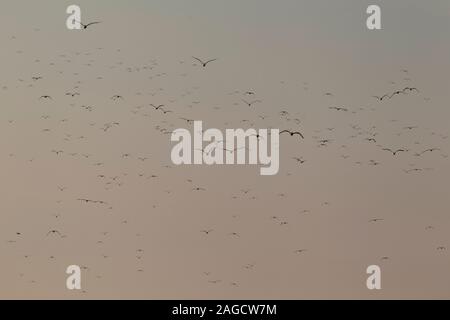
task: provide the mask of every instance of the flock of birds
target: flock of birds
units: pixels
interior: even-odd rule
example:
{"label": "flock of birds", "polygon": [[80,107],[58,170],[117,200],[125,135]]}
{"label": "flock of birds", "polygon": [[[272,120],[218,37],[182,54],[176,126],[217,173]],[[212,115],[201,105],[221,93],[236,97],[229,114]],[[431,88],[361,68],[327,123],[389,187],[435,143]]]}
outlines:
{"label": "flock of birds", "polygon": [[[54,115],[44,112],[38,121],[42,135],[38,139],[49,139],[49,133],[62,139],[62,145],[46,151],[65,161],[72,159],[89,162],[96,172],[96,180],[93,184],[99,185],[106,191],[120,191],[131,179],[131,172],[109,174],[105,168],[108,159],[99,159],[97,155],[83,149],[71,150],[74,140],[87,141],[95,135],[106,135],[139,117],[148,120],[154,133],[169,144],[168,136],[182,125],[192,126],[195,119],[199,120],[194,111],[202,104],[199,97],[202,88],[195,87],[175,98],[163,97],[164,88],[148,93],[139,92],[135,95],[140,98],[145,96],[146,103],[136,106],[131,105],[133,99],[118,91],[104,100],[119,105],[129,112],[131,117],[100,123],[87,117],[81,119],[68,117],[56,120],[50,125]],[[449,157],[441,143],[449,137],[445,134],[431,133],[437,144],[428,146],[421,146],[420,142],[415,142],[414,147],[388,146],[380,142],[390,140],[385,138],[381,139],[376,127],[364,128],[356,123],[342,123],[341,128],[335,127],[324,128],[306,132],[302,125],[303,119],[288,108],[278,109],[271,115],[262,114],[258,109],[266,103],[253,89],[243,89],[228,93],[235,107],[246,107],[249,117],[233,124],[227,121],[222,125],[232,127],[230,125],[271,127],[280,129],[282,143],[298,146],[298,148],[281,148],[281,153],[288,156],[295,165],[281,163],[283,167],[288,167],[287,176],[295,176],[295,170],[309,163],[307,156],[298,154],[302,149],[302,143],[308,141],[322,149],[335,145],[342,151],[341,160],[352,162],[356,165],[382,166],[381,160],[371,159],[367,162],[352,158],[349,143],[330,136],[339,129],[352,130],[348,140],[356,140],[383,153],[391,154],[394,158],[403,157],[406,162],[421,158],[434,153],[445,159]],[[45,92],[36,98],[36,108],[51,104],[57,104],[59,108],[78,108],[81,114],[94,114],[99,110],[99,106],[80,101],[89,90],[95,90],[93,85],[86,86],[84,81],[80,80],[81,73],[73,79],[73,86],[66,92]],[[174,194],[174,190],[164,186],[164,176],[168,170],[175,170],[170,163],[159,164],[152,161],[152,156],[146,150],[140,155],[124,152],[117,156],[118,160],[131,159],[144,166],[135,178],[159,182],[165,194]],[[159,61],[153,60],[137,67],[133,66],[125,67],[122,61],[110,67],[112,71],[118,69],[130,73],[145,72],[152,83],[169,75],[160,71]],[[114,196],[107,200],[94,197],[80,196],[75,193],[68,196],[74,201],[87,206],[92,210],[108,211],[113,212],[120,199]],[[52,72],[31,75],[28,79],[19,79],[18,83],[8,83],[3,88],[4,92],[12,90],[16,86],[39,89],[43,83],[54,81]],[[415,87],[405,86],[400,89],[380,95],[373,95],[374,103],[381,104],[393,99],[413,95],[420,97],[422,91]],[[64,241],[76,235],[64,232],[63,213],[53,214],[54,221],[60,228],[49,225],[47,230],[42,231],[43,236]],[[195,176],[179,183],[186,183],[185,193],[193,192],[204,193],[206,198],[209,192],[214,192],[214,185],[206,186],[196,184]],[[190,56],[187,61],[192,60],[192,68],[208,69],[226,58],[216,59],[207,59]],[[356,114],[367,109],[332,105],[325,107],[324,112],[330,112],[329,116],[333,118],[335,112],[346,114]],[[81,121],[92,130],[84,132],[66,132],[54,123],[65,124],[74,121]],[[226,284],[235,287],[240,287],[240,281],[233,279],[225,280],[212,277],[213,271],[201,271],[210,285]],[[259,198],[254,190],[247,188],[226,197],[233,199],[265,201]],[[13,235],[1,235],[7,246],[19,245],[26,235],[22,230],[16,230]],[[134,261],[136,273],[142,274],[146,272],[143,263],[145,252],[144,248],[136,248]],[[195,234],[208,238],[219,232],[220,227],[208,226],[191,231]],[[83,57],[82,52],[64,54],[59,56],[69,70],[74,67],[74,58]],[[405,174],[421,174],[434,168],[417,166],[413,163],[405,166],[403,170]],[[277,215],[271,215],[269,219],[279,226],[286,226],[290,224],[290,220]],[[420,129],[420,125],[404,125],[398,124],[399,135]],[[294,255],[305,256],[314,248],[294,247],[289,250]],[[70,180],[54,187],[61,194],[71,193]],[[242,232],[230,230],[221,235],[244,241]],[[85,54],[89,60],[85,65],[94,68],[98,58],[94,59],[93,53]],[[370,224],[383,223],[388,217],[376,217],[366,222]],[[242,262],[242,269],[249,270],[256,268],[257,263]],[[102,231],[102,237],[96,244],[101,246],[107,241],[106,237],[111,231]],[[10,126],[21,126],[18,119],[11,118],[6,120]],[[35,162],[42,154],[29,155],[29,162]],[[85,30],[101,22],[93,22],[81,25]],[[297,209],[301,215],[311,214],[311,209]],[[124,215],[120,220],[120,224],[125,225],[131,221]],[[446,245],[438,245],[435,250],[442,252],[446,250]],[[61,212],[64,212],[64,201],[57,200]],[[279,189],[276,197],[282,198],[288,196]],[[335,95],[329,91],[321,94],[332,99]],[[183,108],[181,99],[193,99]],[[330,202],[324,200],[319,206],[324,207],[331,206]],[[108,259],[114,252],[110,254],[101,253],[101,259]],[[42,67],[42,71],[46,69],[44,62],[39,60],[35,62]],[[210,113],[219,112],[220,106],[206,111]],[[429,225],[423,228],[431,232],[436,227]],[[19,155],[9,153],[8,157],[17,159]],[[155,204],[150,210],[157,211],[160,204]],[[10,47],[14,48],[15,37],[10,40]],[[304,90],[309,90],[309,83],[303,83]],[[28,260],[32,260],[32,255],[27,254],[23,257]],[[389,256],[382,256],[381,261],[390,260]],[[28,279],[32,283],[38,283],[39,279]],[[238,150],[223,149],[231,154]],[[84,270],[90,270],[94,267],[82,266]],[[98,75],[98,79],[108,79],[103,75]],[[395,126],[400,120],[390,120]],[[48,259],[56,259],[55,255],[51,254]],[[233,214],[233,218],[239,220],[239,215]],[[107,110],[101,109],[100,113],[107,113]],[[104,48],[98,48],[98,52],[102,52]],[[187,64],[184,59],[180,64]],[[409,70],[402,70],[406,75]],[[70,170],[69,162],[66,167]],[[137,239],[142,235],[136,234]]]}

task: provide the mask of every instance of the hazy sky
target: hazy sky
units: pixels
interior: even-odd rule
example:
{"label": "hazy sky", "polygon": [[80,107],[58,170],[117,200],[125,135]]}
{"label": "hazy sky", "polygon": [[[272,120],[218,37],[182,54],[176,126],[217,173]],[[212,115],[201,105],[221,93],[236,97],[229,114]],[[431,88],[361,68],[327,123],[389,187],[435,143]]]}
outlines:
{"label": "hazy sky", "polygon": [[[84,22],[102,21],[82,31],[66,30],[66,8],[74,1],[4,1],[0,15],[2,21],[0,58],[1,146],[0,261],[2,265],[0,298],[137,298],[141,299],[216,298],[252,299],[351,298],[450,298],[449,254],[439,247],[450,247],[448,184],[450,178],[449,159],[450,2],[409,0],[385,1],[216,0],[78,1]],[[306,139],[281,137],[281,170],[276,177],[260,177],[259,166],[174,166],[170,159],[170,136],[162,132],[191,127],[182,117],[203,121],[205,128],[272,128],[301,130]],[[65,268],[72,264],[83,266],[82,292],[69,292],[65,286]],[[366,289],[366,267],[374,264],[382,267],[382,290],[376,292]],[[370,31],[366,28],[366,7],[378,3],[382,10],[382,30]],[[419,89],[381,101],[373,98],[408,87]],[[191,56],[219,59],[203,69]],[[79,202],[80,197],[104,201],[107,205]],[[174,112],[166,114],[151,108],[151,102]],[[242,99],[263,101],[250,109]],[[383,148],[408,150],[394,156]],[[111,97],[118,94],[125,98],[114,102]],[[335,111],[329,107],[343,107],[348,111]],[[439,150],[417,155],[431,147]],[[52,100],[40,99],[41,95],[50,95]],[[54,229],[63,235],[48,235]]]}

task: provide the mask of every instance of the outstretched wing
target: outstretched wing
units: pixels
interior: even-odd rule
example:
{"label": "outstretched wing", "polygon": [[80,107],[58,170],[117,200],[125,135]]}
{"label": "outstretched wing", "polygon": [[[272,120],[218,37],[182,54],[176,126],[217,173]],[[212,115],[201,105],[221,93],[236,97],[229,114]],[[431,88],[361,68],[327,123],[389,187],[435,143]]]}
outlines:
{"label": "outstretched wing", "polygon": [[208,61],[204,63],[206,65],[217,60],[218,59],[210,59],[212,60],[208,60]]}
{"label": "outstretched wing", "polygon": [[303,140],[304,138],[303,134],[299,132],[295,132],[295,133],[292,134],[295,135],[299,135]]}
{"label": "outstretched wing", "polygon": [[100,22],[92,22],[90,23],[89,23],[85,25],[84,25],[87,29],[87,27],[92,25],[102,23]]}
{"label": "outstretched wing", "polygon": [[205,63],[200,59],[198,58],[193,56],[193,58],[199,62],[203,65]]}

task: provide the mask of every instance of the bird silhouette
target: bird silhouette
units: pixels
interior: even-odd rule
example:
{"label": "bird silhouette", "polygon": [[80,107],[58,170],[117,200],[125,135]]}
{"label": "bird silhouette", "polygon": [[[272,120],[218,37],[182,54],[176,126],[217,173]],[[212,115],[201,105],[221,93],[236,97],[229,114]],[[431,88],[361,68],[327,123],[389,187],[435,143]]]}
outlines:
{"label": "bird silhouette", "polygon": [[260,100],[248,101],[244,99],[242,99],[243,102],[250,107],[257,103],[262,103],[262,101]]}
{"label": "bird silhouette", "polygon": [[348,110],[347,108],[339,107],[330,107],[329,109],[338,111],[342,111],[347,112]]}
{"label": "bird silhouette", "polygon": [[405,87],[402,91],[403,93],[407,92],[411,92],[414,91],[418,93],[419,93],[419,90],[417,88],[411,87]]}
{"label": "bird silhouette", "polygon": [[298,162],[298,163],[303,164],[307,161],[302,159],[304,158],[302,158],[296,157],[292,158]]}
{"label": "bird silhouette", "polygon": [[83,30],[85,30],[90,26],[101,23],[102,22],[96,21],[97,22],[92,22],[85,24],[84,25],[81,21],[77,21],[83,28]]}
{"label": "bird silhouette", "polygon": [[205,67],[210,63],[219,60],[217,59],[212,59],[205,61],[202,60],[198,58],[193,56],[194,59],[201,63],[202,66]]}
{"label": "bird silhouette", "polygon": [[387,98],[389,98],[389,94],[385,94],[381,96],[372,96],[375,98],[380,101],[382,101]]}
{"label": "bird silhouette", "polygon": [[401,149],[393,150],[389,148],[384,148],[383,151],[387,151],[391,153],[392,153],[393,156],[396,156],[398,153],[403,152],[407,152],[409,151],[405,149]]}
{"label": "bird silhouette", "polygon": [[435,151],[440,151],[440,148],[429,148],[431,149],[427,149],[419,153],[420,156],[426,153],[431,153]]}
{"label": "bird silhouette", "polygon": [[304,139],[304,137],[302,133],[297,131],[284,130],[280,132],[280,135],[286,133],[290,135],[292,137],[296,135],[297,135],[303,139]]}
{"label": "bird silhouette", "polygon": [[153,104],[150,104],[150,106],[151,106],[156,110],[158,110],[164,107],[166,105],[162,104],[157,106]]}
{"label": "bird silhouette", "polygon": [[57,230],[50,230],[46,235],[46,236],[53,235],[57,235],[61,237],[63,237],[61,233]]}

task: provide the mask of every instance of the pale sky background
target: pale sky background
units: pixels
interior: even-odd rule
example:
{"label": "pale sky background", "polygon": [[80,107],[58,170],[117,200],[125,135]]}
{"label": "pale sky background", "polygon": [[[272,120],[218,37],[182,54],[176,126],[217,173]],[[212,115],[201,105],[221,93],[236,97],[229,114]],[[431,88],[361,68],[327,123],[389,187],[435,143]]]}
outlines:
{"label": "pale sky background", "polygon": [[[1,12],[0,89],[1,112],[0,145],[1,200],[0,205],[0,298],[118,299],[309,299],[450,298],[450,226],[448,190],[449,170],[450,1],[350,1],[238,0],[79,1],[83,22],[102,21],[81,32],[66,30],[66,8],[74,1],[4,1]],[[171,138],[160,129],[191,128],[181,117],[203,121],[205,128],[273,128],[301,130],[306,139],[281,137],[281,170],[276,177],[260,177],[259,166],[174,167],[170,162]],[[65,289],[66,267],[73,264],[83,266],[82,293]],[[367,291],[365,268],[375,263],[382,268],[382,291]],[[378,3],[382,9],[382,31],[369,31],[366,27],[366,7]],[[415,86],[418,90],[379,102],[373,96],[396,91]],[[219,59],[204,68],[198,66],[191,56]],[[163,104],[174,113],[165,115],[149,106]],[[108,205],[80,203],[79,198],[107,201]],[[409,149],[394,157],[382,148]],[[242,99],[263,101],[250,109]],[[104,132],[104,125],[115,122],[121,123]],[[302,157],[306,162],[299,165],[292,157]],[[345,107],[348,111],[334,111],[329,107]],[[245,97],[244,92],[255,91],[255,97]],[[416,156],[431,147],[440,149]],[[52,229],[64,235],[46,235]],[[43,95],[51,95],[53,100],[38,99]],[[67,96],[66,92],[79,92],[80,96]],[[109,99],[118,93],[124,100]],[[319,140],[332,140],[322,147]],[[213,229],[208,236],[200,231]],[[192,191],[199,186],[207,191]],[[52,150],[64,151],[57,156]]]}

